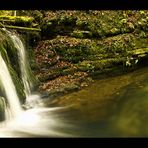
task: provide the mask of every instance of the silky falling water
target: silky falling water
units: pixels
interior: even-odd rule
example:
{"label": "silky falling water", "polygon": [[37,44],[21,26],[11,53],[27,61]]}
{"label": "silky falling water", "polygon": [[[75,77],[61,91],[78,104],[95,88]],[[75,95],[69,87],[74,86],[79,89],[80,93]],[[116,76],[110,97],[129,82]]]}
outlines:
{"label": "silky falling water", "polygon": [[[62,108],[47,108],[40,105],[36,105],[38,102],[33,100],[41,100],[40,95],[36,94],[32,94],[31,89],[32,85],[31,81],[29,77],[30,77],[28,70],[30,68],[26,58],[26,55],[24,46],[22,42],[18,36],[6,30],[5,29],[6,32],[12,40],[14,44],[14,45],[17,49],[19,60],[22,75],[22,79],[24,86],[24,91],[26,94],[26,100],[29,103],[33,102],[30,109],[24,110],[23,110],[19,101],[19,99],[12,79],[7,66],[1,55],[0,56],[0,81],[2,85],[4,91],[6,95],[6,99],[3,99],[3,100],[5,107],[5,115],[7,115],[7,117],[9,112],[10,112],[9,119],[11,120],[6,120],[0,124],[0,137],[26,137],[26,135],[30,137],[35,136],[66,136],[67,134],[60,132],[57,130],[55,130],[55,127],[59,127],[68,126],[63,122],[56,117],[54,117],[54,111],[61,109]],[[8,100],[8,103],[6,103],[6,100]]]}
{"label": "silky falling water", "polygon": [[32,72],[31,74],[31,70],[26,54],[26,50],[24,45],[19,36],[9,31],[6,31],[14,44],[14,45],[16,48],[18,52],[19,62],[20,67],[21,71],[22,78],[24,86],[24,90],[26,95],[26,104],[31,107],[35,107],[40,101],[40,95],[39,93],[33,94],[32,95],[31,88],[33,88],[33,85],[30,78],[33,76],[31,76]]}
{"label": "silky falling water", "polygon": [[16,34],[9,32],[8,33],[8,34],[12,40],[18,52],[19,62],[21,70],[22,78],[24,86],[26,97],[27,97],[31,94],[31,90],[32,84],[30,78],[29,71],[30,69],[28,61],[26,57],[26,53],[25,48],[22,41],[21,40]]}
{"label": "silky falling water", "polygon": [[[1,98],[1,103],[5,106],[7,115],[10,111],[14,118],[7,121],[2,125],[0,121],[0,137],[73,137],[77,135],[81,137],[139,137],[148,136],[148,127],[147,125],[148,113],[147,109],[148,105],[148,77],[147,79],[148,72],[148,68],[142,70],[136,71],[120,76],[113,77],[100,80],[96,80],[91,86],[77,92],[72,93],[55,99],[70,101],[71,99],[73,104],[72,109],[63,110],[67,108],[51,107],[45,107],[38,105],[35,108],[32,104],[32,108],[27,108],[27,110],[22,110],[20,104],[18,100],[17,93],[9,72],[7,65],[0,55],[0,82],[6,95],[5,98]],[[19,37],[9,32],[9,36],[13,36],[12,40],[13,39],[15,47],[19,47],[17,51],[18,53],[20,65],[24,86],[26,85],[25,89],[27,99],[30,100],[40,96],[38,94],[32,95],[31,87],[24,82],[30,83],[29,76],[24,76],[24,74],[30,74],[22,70],[27,69],[26,64],[22,64],[27,60],[24,52],[25,48],[21,48],[21,46],[16,44],[20,44]],[[49,100],[38,98],[46,104]],[[26,88],[29,88],[28,94]]]}

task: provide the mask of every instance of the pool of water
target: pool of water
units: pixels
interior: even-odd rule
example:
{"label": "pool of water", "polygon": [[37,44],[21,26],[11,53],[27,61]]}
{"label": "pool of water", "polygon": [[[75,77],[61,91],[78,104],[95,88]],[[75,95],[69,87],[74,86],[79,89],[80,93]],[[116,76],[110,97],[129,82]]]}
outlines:
{"label": "pool of water", "polygon": [[96,80],[93,84],[79,91],[59,97],[54,100],[56,107],[50,107],[51,101],[49,98],[41,100],[42,106],[27,110],[18,118],[8,123],[1,124],[0,131],[0,136],[3,137],[147,137],[148,135],[148,72],[148,68],[144,68],[124,75],[113,77],[108,78],[100,80]]}
{"label": "pool of water", "polygon": [[62,104],[71,105],[70,109],[64,114],[68,114],[66,120],[71,120],[77,129],[72,130],[77,136],[96,137],[141,137],[148,136],[148,77],[147,79],[148,73],[148,68],[144,68],[121,76],[118,76],[101,80],[97,80],[90,86],[78,92],[73,93],[60,98],[58,101],[60,105]]}

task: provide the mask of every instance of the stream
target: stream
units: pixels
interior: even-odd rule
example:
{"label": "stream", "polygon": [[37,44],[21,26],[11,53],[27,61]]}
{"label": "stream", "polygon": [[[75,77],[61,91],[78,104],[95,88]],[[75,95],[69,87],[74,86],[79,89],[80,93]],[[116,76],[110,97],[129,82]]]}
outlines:
{"label": "stream", "polygon": [[[71,105],[69,109],[63,113],[59,112],[60,116],[65,116],[65,120],[69,121],[74,127],[69,130],[70,133],[81,137],[144,137],[148,136],[148,127],[147,125],[148,113],[147,109],[148,105],[148,77],[147,79],[148,72],[148,68],[142,68],[142,69],[123,75],[104,79],[100,80],[95,80],[95,82],[90,86],[77,92],[72,93],[59,98],[58,99],[59,104],[69,103]],[[67,131],[64,128],[63,131]]]}
{"label": "stream", "polygon": [[0,63],[1,67],[0,72],[0,80],[2,87],[2,89],[5,95],[0,98],[4,108],[3,111],[4,120],[0,124],[0,137],[144,137],[148,136],[148,127],[147,125],[148,113],[147,109],[148,105],[148,68],[144,68],[122,75],[95,80],[91,85],[80,90],[66,95],[53,98],[49,96],[48,98],[42,97],[41,93],[32,91],[33,85],[31,77],[33,76],[31,70],[29,63],[27,59],[26,49],[19,35],[4,29],[7,34],[11,39],[14,45],[17,50],[19,66],[21,73],[22,82],[24,86],[24,91],[26,98],[26,102],[23,104],[20,103],[17,91],[11,75],[9,71],[8,65],[0,53]]}
{"label": "stream", "polygon": [[148,104],[148,81],[147,77],[148,73],[148,68],[142,68],[142,69],[119,76],[107,78],[100,80],[96,80],[92,85],[81,90],[77,92],[71,93],[61,97],[56,98],[57,103],[57,107],[51,107],[47,104],[50,102],[50,98],[40,99],[38,103],[41,104],[40,105],[31,109],[26,110],[23,115],[22,115],[11,122],[4,124],[0,130],[0,136],[3,137],[144,137],[148,136],[148,128],[147,124],[148,114],[147,108]]}

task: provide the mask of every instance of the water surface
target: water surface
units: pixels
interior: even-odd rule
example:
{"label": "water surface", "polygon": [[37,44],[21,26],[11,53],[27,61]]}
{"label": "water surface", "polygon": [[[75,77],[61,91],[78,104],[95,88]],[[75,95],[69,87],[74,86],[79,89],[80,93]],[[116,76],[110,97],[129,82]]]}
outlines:
{"label": "water surface", "polygon": [[[10,122],[1,124],[0,133],[0,137],[143,137],[148,136],[148,74],[148,68],[144,68],[121,76],[112,77],[100,80],[96,80],[92,85],[81,90],[52,100],[49,98],[44,99],[40,99],[38,102],[40,105],[34,108],[26,110],[21,116]],[[56,102],[53,104],[57,107],[51,107],[51,102]]]}
{"label": "water surface", "polygon": [[73,121],[73,123],[78,129],[73,131],[76,135],[90,137],[141,137],[148,136],[148,80],[147,75],[148,77],[148,68],[144,68],[121,76],[119,76],[108,78],[101,80],[97,80],[90,86],[78,92],[73,93],[57,99],[60,106],[61,104],[71,105],[71,109],[67,112],[67,120],[69,119]]}

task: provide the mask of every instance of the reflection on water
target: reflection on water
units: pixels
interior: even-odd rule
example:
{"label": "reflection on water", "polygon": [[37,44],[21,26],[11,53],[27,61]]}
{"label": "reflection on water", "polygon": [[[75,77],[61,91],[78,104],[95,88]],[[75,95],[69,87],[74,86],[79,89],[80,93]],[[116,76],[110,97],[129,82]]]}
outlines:
{"label": "reflection on water", "polygon": [[[59,98],[59,105],[71,103],[72,102],[71,112],[69,112],[69,119],[74,121],[75,126],[79,127],[79,129],[76,133],[81,136],[94,137],[116,137],[121,136],[119,137],[140,136],[148,136],[148,109],[147,111],[148,105],[148,78],[147,80],[148,72],[148,68],[144,68],[135,72],[120,76],[109,78],[102,80],[97,80],[92,86],[82,90],[63,97]],[[72,101],[75,99],[77,101]]]}
{"label": "reflection on water", "polygon": [[124,95],[121,96],[121,100],[116,109],[116,114],[112,117],[111,122],[112,120],[112,125],[117,131],[119,135],[124,136],[148,136],[148,109],[147,111],[148,105],[148,95],[147,90],[148,92],[148,87],[144,81],[141,85],[141,87],[131,85],[125,88],[126,90],[124,94]]}
{"label": "reflection on water", "polygon": [[96,80],[91,86],[84,89],[80,91],[69,94],[58,98],[54,100],[57,107],[48,107],[48,101],[51,103],[50,99],[43,99],[42,102],[46,107],[38,107],[27,110],[14,120],[10,122],[5,125],[6,123],[1,124],[0,133],[0,137],[125,137],[148,136],[148,83],[147,74],[148,76],[148,68],[144,68],[135,72],[120,76],[118,76],[101,80]]}

